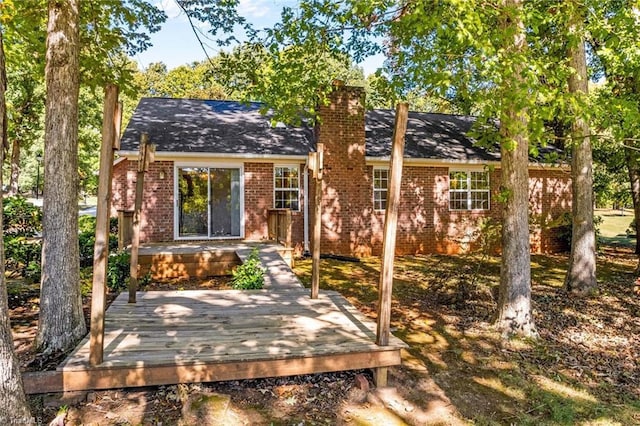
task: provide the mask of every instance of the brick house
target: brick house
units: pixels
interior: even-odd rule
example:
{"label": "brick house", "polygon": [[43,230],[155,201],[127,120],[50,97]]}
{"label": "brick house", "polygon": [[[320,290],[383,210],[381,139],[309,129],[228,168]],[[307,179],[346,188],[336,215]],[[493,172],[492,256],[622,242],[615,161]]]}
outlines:
{"label": "brick house", "polygon": [[[321,123],[316,128],[270,125],[269,117],[259,114],[260,103],[245,105],[236,102],[153,98],[142,99],[122,137],[120,155],[114,166],[112,214],[133,208],[139,139],[142,132],[147,132],[156,148],[155,160],[145,178],[141,231],[141,242],[192,240],[240,239],[258,241],[268,239],[268,211],[275,208],[290,208],[292,242],[298,253],[309,249],[309,234],[312,227],[314,183],[306,166],[308,153],[314,151],[317,142],[325,144],[322,208],[322,252],[362,256],[381,252],[391,138],[395,111],[387,110],[364,111],[362,89],[342,88],[333,93],[331,104],[320,108]],[[476,146],[467,134],[473,123],[473,117],[411,112],[408,122],[396,248],[398,254],[427,253],[455,253],[475,248],[478,244],[480,220],[501,218],[499,154]],[[536,252],[557,251],[564,248],[550,224],[571,208],[570,174],[568,168],[530,162],[531,249]]]}

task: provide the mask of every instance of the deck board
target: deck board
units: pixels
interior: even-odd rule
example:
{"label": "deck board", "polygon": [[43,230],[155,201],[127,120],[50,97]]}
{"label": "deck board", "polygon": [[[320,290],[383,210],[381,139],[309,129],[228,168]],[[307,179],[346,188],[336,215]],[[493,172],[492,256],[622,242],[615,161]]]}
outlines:
{"label": "deck board", "polygon": [[[109,387],[116,383],[120,386],[138,386],[171,382],[170,376],[177,381],[220,378],[248,378],[310,373],[356,368],[371,368],[399,364],[400,349],[407,346],[394,336],[389,346],[381,347],[375,344],[375,325],[336,292],[323,292],[318,299],[309,299],[308,290],[290,288],[282,292],[265,290],[247,291],[225,290],[155,291],[137,293],[137,304],[129,304],[125,293],[118,296],[106,312],[104,350],[104,363],[93,367],[88,364],[89,342],[86,338],[57,369],[58,376],[46,379],[59,386],[62,381],[65,390]],[[48,385],[35,381],[35,375],[26,387],[43,389]],[[264,365],[273,365],[275,369],[266,369]]]}
{"label": "deck board", "polygon": [[[392,336],[388,346],[376,346],[376,326],[337,292],[322,291],[318,299],[312,299],[274,247],[259,245],[259,256],[266,271],[265,290],[206,290],[137,292],[137,304],[129,304],[127,293],[120,294],[105,312],[104,358],[100,366],[89,365],[89,341],[86,337],[56,370],[22,374],[26,393],[39,393],[259,378],[370,368],[382,368],[401,364],[400,350],[407,344]],[[196,250],[235,250],[241,258],[249,255],[251,247],[243,244],[229,247],[195,246]],[[166,248],[156,247],[149,254],[167,253],[188,254],[193,246],[182,244]]]}

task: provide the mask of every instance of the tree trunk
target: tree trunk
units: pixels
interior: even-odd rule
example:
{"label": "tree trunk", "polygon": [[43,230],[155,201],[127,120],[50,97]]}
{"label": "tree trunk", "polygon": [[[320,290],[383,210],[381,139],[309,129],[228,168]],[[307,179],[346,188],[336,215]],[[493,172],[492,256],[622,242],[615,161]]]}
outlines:
{"label": "tree trunk", "polygon": [[[5,425],[15,424],[28,425],[36,424],[30,413],[25,396],[18,362],[15,356],[13,338],[10,325],[4,263],[4,246],[2,238],[2,215],[0,215],[0,396],[0,424]],[[2,33],[0,32],[0,130],[2,140],[1,147],[6,137],[6,104],[5,100],[6,82],[6,69],[2,39]],[[0,149],[0,165],[4,160],[3,156],[4,150]],[[2,173],[0,173],[0,188],[2,185]],[[0,197],[0,210],[2,205],[2,197]]]}
{"label": "tree trunk", "polygon": [[[597,287],[596,276],[596,266],[595,233],[593,219],[594,208],[593,195],[592,149],[589,136],[591,131],[582,111],[575,111],[571,131],[572,165],[572,212],[573,216],[572,227],[571,249],[568,268],[564,285],[567,290],[576,294],[588,294]],[[577,39],[574,43],[569,42],[568,58],[574,71],[570,76],[568,82],[569,92],[579,99],[586,99],[588,92],[588,80],[585,49],[582,24],[583,17],[574,11],[569,28],[569,34]]]}
{"label": "tree trunk", "polygon": [[10,171],[11,171],[10,178],[9,189],[7,195],[12,196],[18,195],[19,191],[18,180],[19,182],[20,168],[20,146],[18,138],[14,138],[12,144],[11,156]]}
{"label": "tree trunk", "polygon": [[[635,253],[640,255],[640,238],[638,238],[638,231],[640,228],[640,164],[639,153],[634,150],[629,148],[625,148],[625,158],[631,186],[631,190],[634,212],[634,220],[636,227],[636,244]],[[640,270],[640,261],[636,270],[636,275]]]}
{"label": "tree trunk", "polygon": [[[500,284],[497,315],[495,324],[504,336],[517,335],[532,337],[537,335],[531,311],[531,290],[530,249],[528,215],[528,146],[527,111],[525,106],[519,104],[518,85],[512,80],[522,81],[523,63],[515,59],[513,65],[513,69],[503,88],[503,101],[500,130],[501,140],[501,156],[502,186],[505,196],[502,226],[502,251]],[[522,8],[522,0],[506,0],[503,5],[504,9],[502,23],[506,34],[513,34],[513,39],[506,39],[505,50],[512,53],[516,59],[527,49],[523,23],[518,13]]]}
{"label": "tree trunk", "polygon": [[46,353],[65,350],[73,346],[87,332],[83,315],[79,279],[78,214],[78,124],[79,67],[78,0],[68,0],[64,1],[50,0],[45,74],[47,88],[45,122],[43,217],[42,280],[41,286],[40,313],[36,343],[37,350]]}

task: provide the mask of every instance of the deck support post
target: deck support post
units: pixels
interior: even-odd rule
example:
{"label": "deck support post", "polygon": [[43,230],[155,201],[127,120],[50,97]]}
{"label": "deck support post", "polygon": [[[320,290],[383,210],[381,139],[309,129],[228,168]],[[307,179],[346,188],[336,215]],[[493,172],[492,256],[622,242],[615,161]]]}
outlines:
{"label": "deck support post", "polygon": [[314,203],[315,209],[314,220],[312,254],[312,275],[311,296],[312,300],[318,298],[319,291],[320,271],[320,250],[322,222],[322,184],[323,166],[324,144],[318,142],[316,152],[310,153],[308,162],[313,174],[315,185],[315,190]]}
{"label": "deck support post", "polygon": [[139,150],[137,176],[136,183],[135,200],[133,216],[130,267],[130,276],[128,288],[128,303],[136,303],[136,297],[138,274],[138,259],[140,232],[140,223],[142,203],[142,199],[144,188],[144,175],[148,171],[149,163],[153,161],[154,147],[149,144],[149,137],[147,133],[142,133]]}
{"label": "deck support post", "polygon": [[[395,122],[393,131],[392,148],[390,163],[390,180],[388,189],[384,228],[382,258],[381,270],[379,286],[377,319],[377,335],[376,342],[380,347],[389,345],[390,329],[390,322],[393,276],[398,211],[400,196],[405,138],[408,116],[408,103],[399,103],[396,108]],[[387,386],[387,368],[379,368],[375,370],[374,376],[377,386]]]}
{"label": "deck support post", "polygon": [[99,176],[96,219],[96,228],[93,265],[93,278],[90,325],[90,353],[89,362],[93,366],[103,363],[105,306],[106,298],[106,281],[109,252],[109,225],[113,162],[114,149],[118,147],[122,107],[118,103],[118,87],[109,83],[105,88],[105,94],[103,110],[102,142],[100,152]]}

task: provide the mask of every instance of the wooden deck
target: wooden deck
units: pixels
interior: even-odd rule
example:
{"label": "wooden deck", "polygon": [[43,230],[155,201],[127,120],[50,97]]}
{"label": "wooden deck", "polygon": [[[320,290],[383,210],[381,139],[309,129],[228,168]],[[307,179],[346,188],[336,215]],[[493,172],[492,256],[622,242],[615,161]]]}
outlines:
{"label": "wooden deck", "polygon": [[32,393],[114,388],[269,377],[400,365],[400,350],[407,345],[393,337],[389,345],[383,347],[375,345],[375,325],[336,292],[322,292],[318,299],[310,299],[308,290],[293,285],[280,290],[276,288],[254,291],[216,290],[138,292],[136,304],[127,304],[127,294],[121,294],[106,311],[105,330],[104,363],[93,368],[88,364],[89,342],[86,338],[55,372],[29,373],[24,376],[26,391]]}
{"label": "wooden deck", "polygon": [[177,242],[157,243],[141,245],[139,251],[140,275],[150,274],[154,280],[163,280],[201,278],[231,274],[231,270],[243,260],[241,253],[246,253],[245,258],[255,246],[261,251],[266,251],[277,254],[288,266],[292,266],[293,259],[292,254],[292,249],[283,247],[276,244],[260,243],[251,243],[239,241],[233,242],[190,242]]}

